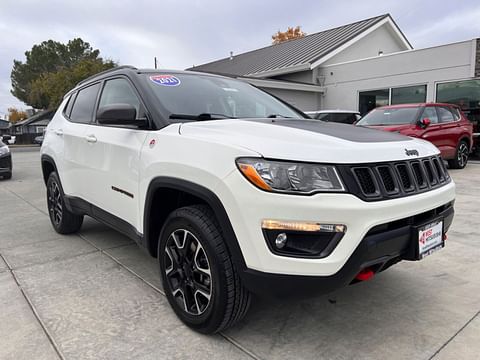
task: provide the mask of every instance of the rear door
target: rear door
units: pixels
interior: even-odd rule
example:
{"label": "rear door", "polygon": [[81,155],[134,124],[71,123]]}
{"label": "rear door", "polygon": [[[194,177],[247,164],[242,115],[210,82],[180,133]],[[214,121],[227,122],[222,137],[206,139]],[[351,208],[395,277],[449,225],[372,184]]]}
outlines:
{"label": "rear door", "polygon": [[439,116],[439,120],[441,124],[442,128],[442,152],[445,158],[452,158],[455,156],[456,150],[457,145],[462,132],[459,121],[460,119],[460,113],[452,111],[453,109],[447,106],[438,106],[437,109]]}
{"label": "rear door", "polygon": [[95,83],[79,90],[77,93],[72,95],[62,115],[68,120],[63,122],[62,126],[54,130],[55,134],[62,137],[64,141],[63,162],[63,168],[61,172],[63,190],[68,195],[81,198],[85,198],[88,192],[88,176],[86,172],[90,160],[86,151],[87,144],[85,140],[85,134],[93,119],[93,115],[98,93],[100,88],[100,83]]}
{"label": "rear door", "polygon": [[[91,164],[88,169],[89,187],[87,200],[102,210],[114,215],[137,228],[139,209],[138,194],[140,167],[140,153],[149,130],[142,130],[126,125],[102,125],[95,122],[95,125],[88,129],[86,136],[89,140],[87,152]],[[117,77],[105,80],[99,100],[98,108],[108,105],[117,104],[126,104],[133,105],[137,110],[137,118],[145,117],[145,109],[135,88],[126,77]],[[97,215],[104,219],[105,214],[94,208],[94,212],[98,212]]]}

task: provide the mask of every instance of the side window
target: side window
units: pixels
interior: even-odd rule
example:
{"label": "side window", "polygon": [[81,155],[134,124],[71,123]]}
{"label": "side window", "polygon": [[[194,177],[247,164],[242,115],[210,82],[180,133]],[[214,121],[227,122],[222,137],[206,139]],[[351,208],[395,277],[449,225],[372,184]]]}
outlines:
{"label": "side window", "polygon": [[72,122],[81,123],[89,123],[92,119],[94,111],[95,104],[98,92],[100,87],[100,83],[97,83],[79,91],[74,102],[72,110],[71,109],[70,119]]}
{"label": "side window", "polygon": [[325,121],[329,121],[330,120],[330,116],[329,115],[331,114],[325,113],[319,113],[316,118],[319,120]]}
{"label": "side window", "polygon": [[433,107],[430,106],[425,108],[423,113],[421,119],[428,118],[432,124],[436,124],[439,122],[436,110],[434,107]]}
{"label": "side window", "polygon": [[349,124],[353,124],[356,120],[355,114],[351,113],[338,113],[336,114],[332,114],[332,121],[340,123]]}
{"label": "side window", "polygon": [[437,109],[439,117],[439,121],[440,123],[444,123],[453,122],[454,120],[453,113],[452,115],[451,111],[444,107],[437,107]]}
{"label": "side window", "polygon": [[130,84],[127,79],[121,78],[118,78],[106,81],[100,99],[99,108],[109,105],[116,104],[128,104],[136,107],[138,117],[140,110],[140,101],[135,92]]}

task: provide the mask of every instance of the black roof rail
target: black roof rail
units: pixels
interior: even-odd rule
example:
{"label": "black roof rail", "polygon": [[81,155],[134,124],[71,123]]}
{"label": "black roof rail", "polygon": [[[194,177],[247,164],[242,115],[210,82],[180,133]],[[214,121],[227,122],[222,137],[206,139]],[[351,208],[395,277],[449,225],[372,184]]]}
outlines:
{"label": "black roof rail", "polygon": [[130,65],[122,65],[120,66],[119,66],[109,69],[103,71],[95,74],[77,83],[76,87],[89,81],[92,79],[97,78],[95,77],[111,72],[118,70],[125,69],[139,70],[135,67]]}

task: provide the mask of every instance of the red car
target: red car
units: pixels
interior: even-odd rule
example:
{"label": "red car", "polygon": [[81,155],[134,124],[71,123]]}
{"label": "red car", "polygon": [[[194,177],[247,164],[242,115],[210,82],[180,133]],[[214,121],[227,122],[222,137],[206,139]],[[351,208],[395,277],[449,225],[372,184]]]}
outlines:
{"label": "red car", "polygon": [[473,142],[472,136],[473,132],[473,125],[456,105],[437,103],[421,103],[417,104],[407,104],[387,106],[376,108],[371,111],[355,124],[358,126],[365,126],[391,132],[396,132],[413,137],[428,140],[438,147],[443,158],[448,161],[450,168],[460,169],[466,166]]}

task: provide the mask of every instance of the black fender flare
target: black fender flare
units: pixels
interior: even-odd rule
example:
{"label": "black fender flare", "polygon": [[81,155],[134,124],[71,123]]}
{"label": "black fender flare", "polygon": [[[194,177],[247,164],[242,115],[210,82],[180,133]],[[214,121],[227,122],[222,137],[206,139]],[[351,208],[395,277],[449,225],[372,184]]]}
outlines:
{"label": "black fender flare", "polygon": [[203,200],[207,204],[211,207],[222,230],[227,247],[232,257],[232,260],[241,274],[246,268],[246,264],[237,239],[227,213],[221,201],[214,192],[201,185],[182,179],[171,177],[164,177],[163,176],[152,179],[148,187],[144,207],[144,216],[143,223],[145,247],[149,251],[151,251],[152,240],[149,231],[149,223],[154,195],[156,191],[161,188],[165,188],[174,190],[178,190],[192,195]]}
{"label": "black fender flare", "polygon": [[41,160],[42,172],[45,184],[47,183],[48,177],[47,179],[45,172],[44,174],[44,169],[43,165],[44,163],[48,163],[52,165],[54,169],[54,170],[58,175],[58,172],[56,164],[54,160],[51,156],[44,154],[41,156]]}

